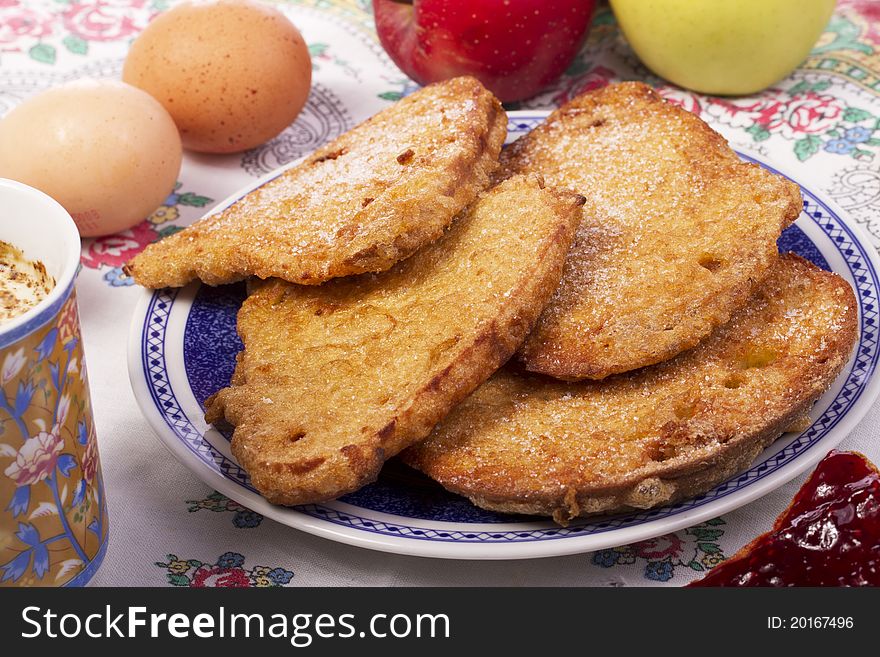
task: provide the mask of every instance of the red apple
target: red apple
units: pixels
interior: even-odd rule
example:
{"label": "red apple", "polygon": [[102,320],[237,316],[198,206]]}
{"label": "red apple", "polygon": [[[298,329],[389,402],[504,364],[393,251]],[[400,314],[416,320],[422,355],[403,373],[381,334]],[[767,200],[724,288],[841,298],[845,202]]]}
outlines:
{"label": "red apple", "polygon": [[587,32],[596,0],[430,0],[373,0],[376,28],[382,45],[396,64],[420,85],[461,75],[473,75],[505,102],[532,97],[559,77],[576,54]]}

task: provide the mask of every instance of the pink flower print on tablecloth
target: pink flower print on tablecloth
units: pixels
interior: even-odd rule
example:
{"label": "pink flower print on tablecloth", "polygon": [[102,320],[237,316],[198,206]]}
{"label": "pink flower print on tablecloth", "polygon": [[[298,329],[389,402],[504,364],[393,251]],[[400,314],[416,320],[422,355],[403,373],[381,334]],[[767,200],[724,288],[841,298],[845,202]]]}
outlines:
{"label": "pink flower print on tablecloth", "polygon": [[83,265],[90,268],[97,269],[102,265],[113,267],[118,267],[123,265],[140,252],[148,245],[157,239],[158,235],[151,224],[145,221],[138,224],[132,228],[115,234],[97,238],[88,246],[82,256]]}
{"label": "pink flower print on tablecloth", "polygon": [[657,93],[667,101],[699,116],[702,111],[702,105],[699,97],[695,94],[679,88],[671,86],[661,86],[656,89]]}
{"label": "pink flower print on tablecloth", "polygon": [[0,45],[14,43],[21,38],[40,39],[52,35],[53,16],[43,10],[27,8],[19,2],[11,2],[0,0],[0,6],[3,10],[0,20]]}
{"label": "pink flower print on tablecloth", "polygon": [[195,588],[216,587],[243,588],[249,588],[251,584],[248,574],[241,568],[225,568],[216,566],[204,566],[200,568],[194,573],[191,586]]}
{"label": "pink flower print on tablecloth", "polygon": [[838,12],[844,15],[850,15],[841,10],[851,9],[858,13],[863,20],[866,27],[865,31],[860,35],[861,39],[866,40],[876,45],[880,45],[880,4],[875,0],[838,0]]}
{"label": "pink flower print on tablecloth", "polygon": [[649,539],[633,544],[633,547],[637,556],[650,560],[657,560],[667,558],[676,558],[680,556],[683,548],[683,542],[676,534],[671,533],[654,538]]}
{"label": "pink flower print on tablecloth", "polygon": [[198,588],[213,587],[244,588],[276,587],[289,585],[295,573],[283,567],[256,566],[249,569],[245,566],[245,558],[242,554],[234,552],[226,552],[219,557],[215,563],[211,564],[195,559],[181,559],[173,554],[167,554],[167,562],[156,562],[156,566],[167,569],[167,582],[172,585]]}
{"label": "pink flower print on tablecloth", "polygon": [[823,133],[835,126],[843,112],[842,102],[833,96],[810,91],[803,95],[792,99],[778,116],[772,119],[769,126],[771,130],[778,126],[782,135],[789,139],[795,139],[807,135]]}
{"label": "pink flower print on tablecloth", "polygon": [[134,9],[141,9],[146,4],[145,0],[134,0],[127,2],[108,2],[104,0],[88,3],[72,2],[63,13],[63,25],[70,33],[87,41],[117,41],[131,37],[143,30],[147,22],[142,16],[142,12],[135,12]]}
{"label": "pink flower print on tablecloth", "polygon": [[705,108],[707,115],[725,125],[737,128],[746,128],[750,132],[758,128],[766,133],[777,132],[790,141],[809,135],[817,135],[825,132],[834,127],[842,117],[844,109],[842,101],[830,95],[811,90],[801,93],[794,89],[794,94],[787,98],[779,89],[770,89],[757,98],[728,99],[712,98]]}
{"label": "pink flower print on tablecloth", "polygon": [[576,96],[605,87],[611,82],[615,75],[614,71],[606,67],[600,65],[592,68],[585,74],[574,79],[563,89],[552,98],[552,104],[558,106],[567,102]]}
{"label": "pink flower print on tablecloth", "polygon": [[747,128],[757,124],[766,130],[776,116],[784,107],[784,102],[777,97],[780,92],[776,89],[770,89],[759,97],[726,99],[727,98],[709,98],[704,110],[708,116],[722,124],[736,128]]}

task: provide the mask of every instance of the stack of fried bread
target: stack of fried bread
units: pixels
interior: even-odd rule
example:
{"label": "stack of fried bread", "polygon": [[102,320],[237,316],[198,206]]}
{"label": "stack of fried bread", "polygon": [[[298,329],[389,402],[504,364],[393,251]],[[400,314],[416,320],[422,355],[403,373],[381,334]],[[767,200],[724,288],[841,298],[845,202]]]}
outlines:
{"label": "stack of fried bread", "polygon": [[847,362],[856,338],[858,308],[846,281],[793,255],[778,255],[776,240],[802,209],[798,186],[758,166],[742,162],[723,140],[696,116],[665,102],[644,84],[623,83],[577,97],[502,152],[507,117],[497,100],[472,78],[459,78],[424,88],[370,119],[226,209],[148,248],[127,266],[137,282],[150,287],[181,285],[196,277],[210,284],[250,279],[237,324],[244,345],[231,384],[207,400],[207,420],[234,424],[232,451],[268,501],[289,505],[331,500],[375,480],[385,460],[401,452],[404,461],[485,509],[552,516],[561,523],[582,515],[653,507],[700,494],[745,467],[777,436],[802,424],[815,400],[828,388]]}

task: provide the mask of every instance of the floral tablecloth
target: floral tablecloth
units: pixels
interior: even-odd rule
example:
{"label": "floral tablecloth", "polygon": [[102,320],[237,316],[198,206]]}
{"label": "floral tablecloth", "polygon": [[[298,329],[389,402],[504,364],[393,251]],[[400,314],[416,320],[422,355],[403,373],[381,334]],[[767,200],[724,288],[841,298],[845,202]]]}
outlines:
{"label": "floral tablecloth", "polygon": [[[306,153],[414,88],[383,52],[375,37],[368,0],[296,0],[278,4],[304,34],[313,58],[314,84],[305,112],[279,137],[252,152],[226,157],[185,156],[178,186],[161,207],[131,230],[84,243],[78,293],[110,514],[111,540],[105,561],[94,582],[101,585],[210,586],[393,585],[678,585],[695,578],[768,527],[790,499],[803,477],[738,511],[673,534],[627,546],[563,558],[505,562],[452,562],[388,555],[337,544],[284,527],[212,491],[167,455],[142,417],[131,392],[125,366],[129,318],[140,293],[122,273],[121,265],[150,243],[198,218],[208,207],[262,173]],[[880,247],[880,1],[840,0],[835,14],[809,58],[787,79],[756,97],[728,99],[705,97],[665,85],[643,68],[623,40],[607,7],[600,9],[583,50],[558,84],[520,108],[551,108],[582,91],[623,79],[644,79],[657,86],[664,96],[699,114],[738,147],[757,151],[809,178],[867,229],[875,246]],[[31,94],[79,77],[119,77],[128,45],[150,19],[173,3],[162,0],[0,0],[0,115]],[[874,409],[842,444],[880,462],[880,410]]]}

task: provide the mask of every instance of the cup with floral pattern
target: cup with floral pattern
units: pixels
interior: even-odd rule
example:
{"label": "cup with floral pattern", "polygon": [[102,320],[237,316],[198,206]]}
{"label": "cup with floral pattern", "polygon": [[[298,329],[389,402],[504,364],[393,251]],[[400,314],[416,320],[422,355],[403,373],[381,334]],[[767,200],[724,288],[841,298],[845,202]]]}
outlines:
{"label": "cup with floral pattern", "polygon": [[19,248],[27,259],[42,263],[55,283],[48,295],[27,311],[0,324],[0,586],[74,586],[87,584],[101,563],[107,543],[107,513],[87,377],[74,284],[79,267],[80,241],[74,221],[58,203],[39,191],[16,182],[0,178],[0,240]]}

